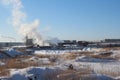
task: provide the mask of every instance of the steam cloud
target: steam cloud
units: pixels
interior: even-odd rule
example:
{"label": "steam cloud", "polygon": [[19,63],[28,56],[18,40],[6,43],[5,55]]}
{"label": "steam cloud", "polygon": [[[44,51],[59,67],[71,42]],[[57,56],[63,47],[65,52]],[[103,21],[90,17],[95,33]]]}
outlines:
{"label": "steam cloud", "polygon": [[37,44],[42,45],[43,41],[41,35],[39,33],[38,29],[40,22],[38,19],[34,20],[33,22],[29,23],[27,22],[26,24],[26,20],[27,14],[22,10],[24,7],[22,4],[21,0],[1,0],[3,4],[7,6],[11,6],[12,7],[11,14],[11,22],[13,27],[14,25],[14,27],[17,31],[17,32],[25,37],[27,34],[28,36],[28,37],[36,39],[36,43],[39,43]]}

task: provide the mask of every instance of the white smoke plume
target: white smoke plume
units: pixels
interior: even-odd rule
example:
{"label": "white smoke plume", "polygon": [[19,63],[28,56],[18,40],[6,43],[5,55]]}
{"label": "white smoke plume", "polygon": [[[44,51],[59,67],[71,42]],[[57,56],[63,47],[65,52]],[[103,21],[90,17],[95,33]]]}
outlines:
{"label": "white smoke plume", "polygon": [[34,20],[32,23],[28,23],[26,20],[27,14],[22,10],[24,7],[21,0],[1,0],[4,5],[7,6],[11,6],[12,7],[11,10],[11,21],[12,25],[17,31],[17,32],[25,37],[25,36],[29,36],[28,37],[36,39],[36,43],[39,43],[37,44],[42,45],[43,40],[42,39],[41,35],[39,33],[38,29],[40,22],[38,19]]}

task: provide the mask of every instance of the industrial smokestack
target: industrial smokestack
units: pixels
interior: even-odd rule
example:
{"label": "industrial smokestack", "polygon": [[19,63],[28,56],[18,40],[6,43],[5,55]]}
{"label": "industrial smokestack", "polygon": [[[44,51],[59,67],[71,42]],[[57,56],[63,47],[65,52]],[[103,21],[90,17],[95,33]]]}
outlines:
{"label": "industrial smokestack", "polygon": [[17,30],[17,33],[23,36],[24,38],[26,35],[30,35],[28,36],[35,39],[37,44],[42,45],[43,44],[43,40],[41,35],[39,33],[38,28],[40,23],[41,22],[37,19],[32,22],[28,22],[25,20],[27,20],[26,16],[27,18],[27,14],[23,11],[22,10],[24,7],[21,1],[22,0],[1,0],[4,5],[7,6],[11,6],[12,7],[11,10],[11,16],[10,17],[12,26],[16,29],[14,30]]}

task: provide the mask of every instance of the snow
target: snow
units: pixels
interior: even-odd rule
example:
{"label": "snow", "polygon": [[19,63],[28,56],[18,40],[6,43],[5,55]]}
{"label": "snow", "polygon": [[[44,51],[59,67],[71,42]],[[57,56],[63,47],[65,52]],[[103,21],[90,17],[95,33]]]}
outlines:
{"label": "snow", "polygon": [[89,51],[95,52],[99,52],[103,51],[102,48],[91,48],[91,50]]}
{"label": "snow", "polygon": [[[100,48],[96,49],[98,48],[86,48],[82,50],[37,50],[33,53],[36,54],[40,55],[39,54],[49,55],[47,54],[51,55],[58,54],[58,55],[70,53],[69,54],[72,52],[85,52],[83,51],[89,52],[93,52],[93,55],[102,55],[106,54],[110,52],[113,53],[109,56],[113,58],[104,58],[106,59],[95,58],[88,56],[79,56],[74,59],[70,60],[65,60],[60,59],[59,61],[57,61],[55,65],[52,65],[48,67],[43,66],[41,67],[30,67],[22,69],[11,69],[10,72],[10,79],[13,80],[28,80],[28,78],[30,78],[34,80],[35,80],[35,77],[37,78],[36,80],[46,80],[46,74],[50,74],[56,72],[60,72],[58,71],[64,70],[64,71],[68,69],[69,65],[72,64],[74,69],[74,70],[79,71],[81,69],[89,70],[93,71],[93,73],[87,74],[85,75],[87,80],[89,80],[89,78],[94,78],[100,80],[115,80],[120,79],[119,75],[113,76],[104,74],[106,73],[109,74],[113,73],[118,74],[120,73],[120,61],[115,59],[111,59],[114,58],[116,58],[114,57],[120,55],[120,50],[111,50],[107,52],[106,50],[106,52],[104,51]],[[23,60],[23,61],[27,62],[32,61],[41,63],[39,62],[42,62],[44,64],[48,64],[52,62],[48,59],[50,58],[41,58],[34,56],[33,57]],[[8,51],[7,49],[7,52],[9,55],[14,56],[22,54],[23,53],[20,53],[13,49],[9,49]],[[61,60],[62,61],[58,64],[57,63]],[[0,64],[2,63],[1,61]]]}
{"label": "snow", "polygon": [[[86,70],[91,70],[96,73],[103,73],[101,74],[105,73],[109,74],[110,73],[116,73],[117,74],[118,73],[119,75],[120,71],[120,62],[109,62],[105,63],[95,62],[84,62],[78,61],[74,60],[76,61],[73,60],[72,61],[68,61],[63,64],[62,65],[62,66],[67,66],[65,65],[69,64],[67,65],[72,64],[75,70],[85,69]],[[64,68],[66,67],[62,67]],[[83,58],[84,58],[84,57],[83,56]]]}
{"label": "snow", "polygon": [[[44,67],[35,67],[37,68],[33,67],[29,67],[29,68],[15,70],[11,70],[11,75],[10,79],[15,80],[28,80],[28,78],[32,78],[32,80],[35,80],[36,77],[36,80],[46,80],[46,77],[49,77],[45,75],[47,74],[51,74],[55,72],[56,70],[58,72],[60,70],[53,67],[52,68],[48,67],[50,68]],[[106,75],[97,74],[93,73],[94,74],[87,74],[83,76],[83,79],[85,80],[89,80],[89,78],[101,80],[116,80],[111,77]],[[55,75],[54,76],[55,78]],[[118,80],[118,77],[117,78]]]}
{"label": "snow", "polygon": [[24,54],[20,52],[19,52],[12,48],[11,48],[5,51],[9,56],[14,57],[18,55]]}
{"label": "snow", "polygon": [[102,63],[107,62],[114,62],[116,60],[108,59],[101,59],[93,58],[85,56],[80,56],[82,57],[77,57],[76,60],[77,62],[81,61],[79,62],[104,62]]}
{"label": "snow", "polygon": [[5,63],[0,61],[0,66],[4,66],[5,64]]}
{"label": "snow", "polygon": [[120,80],[120,76],[118,76],[114,79]]}
{"label": "snow", "polygon": [[[27,67],[29,68],[21,69],[12,69],[11,72],[11,77],[8,79],[13,80],[29,80],[27,79],[32,78],[32,80],[46,80],[47,77],[49,77],[45,75],[50,74],[51,74],[55,72],[59,72],[61,70],[54,68],[56,67]],[[101,80],[116,80],[111,77],[106,75],[97,74],[93,73],[94,74],[87,74],[83,76],[83,79],[85,80],[89,80],[89,78]],[[52,75],[55,77],[58,77],[54,75]],[[116,77],[117,80],[119,77]],[[4,78],[3,80],[5,80]]]}
{"label": "snow", "polygon": [[82,51],[91,51],[91,48],[87,47],[85,48],[83,48]]}
{"label": "snow", "polygon": [[[54,68],[40,67],[35,67],[37,68],[33,67],[29,67],[29,68],[14,70],[11,70],[11,79],[14,80],[29,80],[27,79],[32,77],[33,78],[36,76],[38,78],[40,79],[38,80],[45,80],[45,75],[49,73],[53,73],[54,71],[58,71]],[[43,78],[43,76],[44,76],[44,77]],[[33,79],[33,80],[34,80],[35,79]]]}
{"label": "snow", "polygon": [[100,80],[116,80],[106,75],[97,74],[97,75],[94,76],[96,77]]}
{"label": "snow", "polygon": [[49,64],[50,62],[51,61],[47,58],[42,58],[36,57],[32,57],[30,58],[22,61],[26,62],[33,61],[31,62],[36,62],[44,64]]}
{"label": "snow", "polygon": [[73,52],[81,52],[81,50],[37,50],[33,53],[38,55],[41,54],[47,55],[48,53],[48,55],[51,54],[61,54]]}
{"label": "snow", "polygon": [[4,76],[5,77],[0,77],[0,80],[9,80],[9,78]]}
{"label": "snow", "polygon": [[119,68],[120,70],[120,62],[119,64],[115,63],[117,64],[113,63],[97,63],[83,62],[78,62],[80,63],[76,63],[82,65],[81,68],[85,68],[88,69],[88,68],[95,71],[96,72],[102,72],[100,71],[109,72],[117,72],[115,71],[120,72]]}
{"label": "snow", "polygon": [[111,55],[114,59],[115,57],[116,56],[120,56],[120,50],[111,50],[111,52],[115,53]]}

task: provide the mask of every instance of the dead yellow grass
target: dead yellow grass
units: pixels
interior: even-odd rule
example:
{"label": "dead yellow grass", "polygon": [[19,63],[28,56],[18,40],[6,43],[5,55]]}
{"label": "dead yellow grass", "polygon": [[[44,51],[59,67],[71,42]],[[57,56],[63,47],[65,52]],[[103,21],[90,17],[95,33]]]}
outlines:
{"label": "dead yellow grass", "polygon": [[69,54],[64,54],[60,56],[66,60],[70,60],[75,59],[78,55],[74,53],[67,53]]}
{"label": "dead yellow grass", "polygon": [[85,55],[86,56],[90,56],[94,55],[93,52],[77,52],[73,53],[69,53],[61,55],[60,56],[60,57],[66,59],[64,60],[69,60],[76,59],[76,57],[79,57]]}
{"label": "dead yellow grass", "polygon": [[17,60],[15,59],[11,59],[7,62],[6,67],[9,68],[18,68],[19,69],[28,67],[28,64],[25,63]]}
{"label": "dead yellow grass", "polygon": [[103,51],[107,51],[114,50],[120,50],[120,47],[105,47],[107,48],[102,48]]}
{"label": "dead yellow grass", "polygon": [[58,56],[59,58],[63,58],[65,60],[69,60],[76,59],[76,57],[85,56],[87,56],[93,58],[103,59],[107,58],[111,58],[112,53],[102,54],[95,55],[93,52],[78,52],[74,53],[70,53],[64,54]]}
{"label": "dead yellow grass", "polygon": [[10,71],[5,69],[4,69],[0,71],[0,76],[9,76],[10,75]]}
{"label": "dead yellow grass", "polygon": [[41,58],[50,58],[51,55],[43,54],[36,55],[38,54],[34,55],[35,56]]}
{"label": "dead yellow grass", "polygon": [[107,55],[92,55],[88,57],[90,57],[94,58],[101,59],[111,58],[110,54],[105,54]]}

